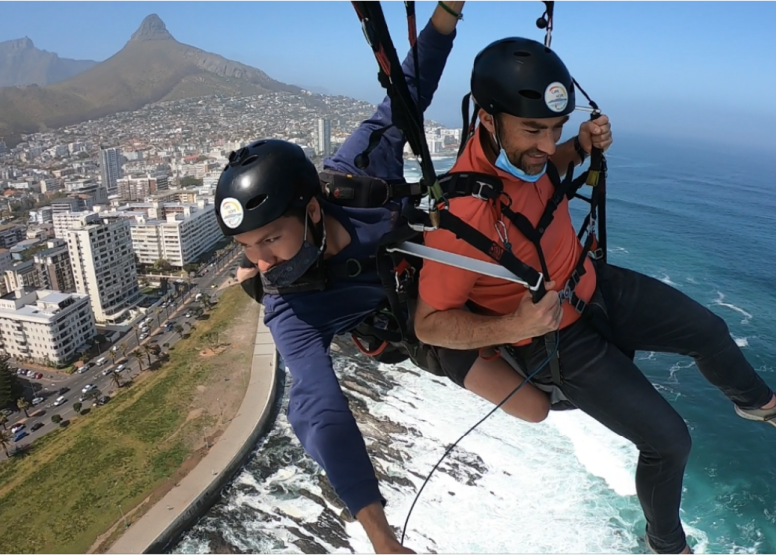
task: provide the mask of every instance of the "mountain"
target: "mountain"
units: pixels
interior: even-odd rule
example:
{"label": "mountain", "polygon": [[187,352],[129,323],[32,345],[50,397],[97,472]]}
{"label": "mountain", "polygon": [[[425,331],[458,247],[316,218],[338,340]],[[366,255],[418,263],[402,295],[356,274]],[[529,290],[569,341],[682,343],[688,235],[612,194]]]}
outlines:
{"label": "mountain", "polygon": [[60,58],[57,54],[36,48],[30,38],[26,38],[0,42],[0,87],[36,84],[41,85],[47,85],[63,81],[96,65],[98,62],[90,60],[76,60],[64,58]]}
{"label": "mountain", "polygon": [[31,132],[73,124],[123,111],[131,111],[150,103],[218,94],[238,96],[246,96],[271,91],[301,92],[301,88],[276,81],[260,70],[176,41],[157,14],[151,14],[145,18],[140,26],[123,48],[112,57],[67,80],[49,86],[0,87],[0,136],[6,136],[7,143],[14,144],[20,133]]}

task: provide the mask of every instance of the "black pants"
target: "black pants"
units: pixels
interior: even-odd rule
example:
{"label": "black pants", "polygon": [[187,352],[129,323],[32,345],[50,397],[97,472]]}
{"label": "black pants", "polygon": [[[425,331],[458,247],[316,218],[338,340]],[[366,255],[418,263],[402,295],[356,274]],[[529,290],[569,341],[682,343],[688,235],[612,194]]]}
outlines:
{"label": "black pants", "polygon": [[[691,447],[691,439],[684,421],[623,351],[651,351],[692,356],[704,377],[741,408],[758,408],[769,402],[773,393],[748,362],[730,335],[726,323],[719,317],[681,292],[657,280],[633,271],[609,265],[599,267],[599,287],[607,306],[614,344],[607,342],[585,317],[560,332],[559,356],[563,378],[562,391],[575,405],[614,432],[632,441],[640,451],[636,477],[637,494],[645,515],[650,543],[658,553],[679,553],[687,544],[680,521],[679,512],[684,471]],[[547,358],[542,340],[516,350],[521,362],[531,372]],[[538,382],[550,383],[549,369],[545,368],[535,377]]]}

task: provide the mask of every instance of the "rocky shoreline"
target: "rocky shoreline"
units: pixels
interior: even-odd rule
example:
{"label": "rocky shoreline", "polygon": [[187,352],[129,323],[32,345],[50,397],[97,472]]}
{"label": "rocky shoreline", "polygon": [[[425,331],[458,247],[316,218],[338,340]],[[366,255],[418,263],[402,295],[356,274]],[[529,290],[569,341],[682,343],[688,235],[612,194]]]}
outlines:
{"label": "rocky shoreline", "polygon": [[[244,468],[243,479],[238,478],[223,492],[222,500],[186,535],[197,542],[207,542],[211,553],[242,553],[255,551],[255,546],[246,545],[241,539],[268,527],[282,527],[284,538],[266,538],[273,550],[291,549],[307,553],[327,552],[333,549],[355,552],[345,526],[355,520],[334,491],[319,466],[305,454],[285,417],[291,380],[287,379],[279,415],[273,428],[263,439]],[[372,414],[369,409],[386,398],[386,394],[400,385],[380,365],[358,352],[349,338],[336,338],[332,348],[337,373],[352,411],[365,438],[382,489],[391,488],[414,494],[418,491],[429,469],[420,472],[412,468],[411,448],[422,435],[418,429]],[[445,473],[462,483],[475,486],[488,468],[478,455],[459,448],[453,451],[438,468],[437,472]],[[314,521],[281,508],[285,501],[301,499],[315,505],[318,515]],[[236,500],[258,495],[257,490],[269,497],[262,508]],[[406,363],[392,367],[392,372],[405,372],[419,375],[422,371]],[[448,382],[440,381],[441,387],[453,387]],[[440,455],[447,446],[440,446]],[[287,473],[287,478],[277,478]]]}

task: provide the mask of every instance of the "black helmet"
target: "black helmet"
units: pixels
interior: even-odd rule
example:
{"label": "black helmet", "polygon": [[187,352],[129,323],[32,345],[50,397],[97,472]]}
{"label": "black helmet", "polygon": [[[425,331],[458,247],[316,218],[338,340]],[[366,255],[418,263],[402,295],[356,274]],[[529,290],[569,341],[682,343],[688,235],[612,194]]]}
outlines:
{"label": "black helmet", "polygon": [[228,236],[249,232],[266,225],[277,219],[293,207],[304,208],[313,196],[322,191],[317,171],[300,146],[286,141],[271,139],[257,141],[237,151],[230,153],[229,162],[221,174],[215,193],[215,211],[218,223],[223,233]]}
{"label": "black helmet", "polygon": [[471,94],[476,103],[489,114],[506,113],[521,118],[549,118],[565,116],[575,109],[575,87],[568,69],[555,53],[540,42],[518,37],[510,37],[493,42],[481,51],[475,59],[471,79]]}

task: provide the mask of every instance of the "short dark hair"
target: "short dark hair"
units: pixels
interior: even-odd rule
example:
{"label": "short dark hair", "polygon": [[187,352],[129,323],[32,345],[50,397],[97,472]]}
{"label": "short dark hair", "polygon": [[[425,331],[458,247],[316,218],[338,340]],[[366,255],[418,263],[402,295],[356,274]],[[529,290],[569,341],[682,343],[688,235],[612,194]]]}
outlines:
{"label": "short dark hair", "polygon": [[299,207],[293,206],[284,213],[282,217],[287,217],[294,218],[298,220],[303,223],[304,223],[307,213],[307,207]]}

